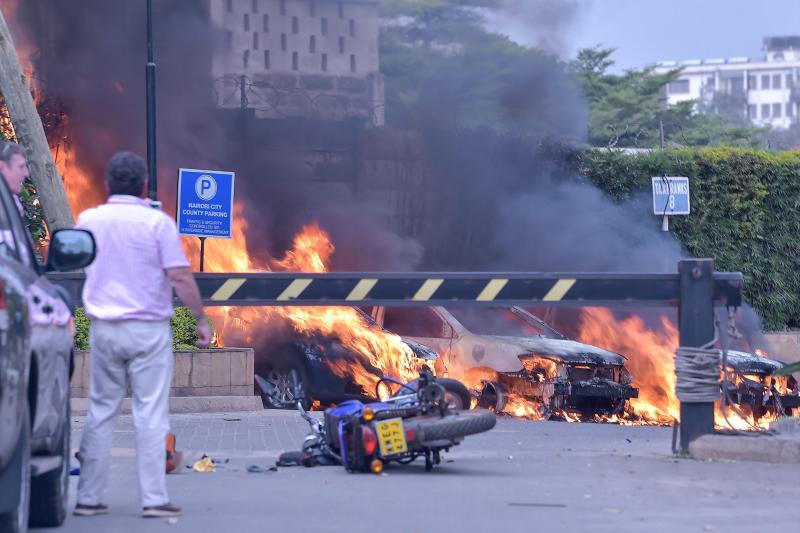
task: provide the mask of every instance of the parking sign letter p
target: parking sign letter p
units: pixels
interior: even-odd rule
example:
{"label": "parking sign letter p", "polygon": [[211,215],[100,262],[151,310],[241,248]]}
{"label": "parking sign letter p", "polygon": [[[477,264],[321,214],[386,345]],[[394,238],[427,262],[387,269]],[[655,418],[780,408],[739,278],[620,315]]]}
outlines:
{"label": "parking sign letter p", "polygon": [[217,183],[213,176],[205,174],[197,178],[195,185],[195,191],[198,197],[203,200],[208,201],[212,199],[216,196],[217,188]]}

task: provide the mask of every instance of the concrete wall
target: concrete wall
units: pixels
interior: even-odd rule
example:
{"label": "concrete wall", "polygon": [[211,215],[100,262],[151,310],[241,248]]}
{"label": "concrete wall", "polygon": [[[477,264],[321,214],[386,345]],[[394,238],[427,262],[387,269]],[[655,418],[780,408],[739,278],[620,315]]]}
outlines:
{"label": "concrete wall", "polygon": [[[380,126],[384,121],[384,89],[379,60],[379,24],[377,0],[210,0],[209,5],[211,23],[222,32],[221,41],[213,55],[212,68],[220,107],[238,108],[244,103],[261,117],[275,118],[296,116],[330,118],[363,117]],[[241,101],[240,86],[243,80],[245,101]]]}
{"label": "concrete wall", "polygon": [[[254,392],[254,350],[248,349],[225,348],[212,350],[176,351],[172,384],[170,395],[174,397],[213,396],[252,396]],[[71,391],[73,398],[88,398],[90,378],[90,352],[78,351],[75,355],[75,370],[71,383]]]}

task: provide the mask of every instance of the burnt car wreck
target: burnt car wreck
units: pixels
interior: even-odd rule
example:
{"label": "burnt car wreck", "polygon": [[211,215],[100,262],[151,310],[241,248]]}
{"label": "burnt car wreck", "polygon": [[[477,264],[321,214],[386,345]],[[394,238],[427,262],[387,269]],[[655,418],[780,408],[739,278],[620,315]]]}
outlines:
{"label": "burnt car wreck", "polygon": [[462,380],[471,388],[479,406],[501,412],[512,397],[521,398],[539,405],[539,415],[548,418],[556,414],[567,413],[587,418],[623,413],[629,399],[638,397],[638,390],[632,386],[632,376],[625,367],[626,358],[621,355],[568,339],[534,315],[520,308],[475,307],[433,308],[387,308],[377,307],[370,310],[371,315],[379,325],[408,339],[413,339],[436,350],[439,355],[435,366],[437,376],[449,375]]}
{"label": "burnt car wreck", "polygon": [[493,379],[482,379],[482,387],[478,395],[478,405],[501,412],[511,394],[541,403],[540,412],[545,419],[565,412],[583,417],[622,414],[629,399],[638,397],[638,390],[632,386],[632,376],[624,366],[625,360],[622,356],[568,340],[547,343],[541,342],[526,342],[526,349],[547,355],[518,355],[523,369],[516,372],[496,372]]}
{"label": "burnt car wreck", "polygon": [[796,379],[792,376],[773,376],[772,374],[783,367],[784,363],[744,351],[729,350],[727,356],[727,369],[726,378],[722,384],[723,392],[729,402],[748,411],[756,422],[766,415],[781,416],[791,416],[794,409],[800,407],[800,388]]}

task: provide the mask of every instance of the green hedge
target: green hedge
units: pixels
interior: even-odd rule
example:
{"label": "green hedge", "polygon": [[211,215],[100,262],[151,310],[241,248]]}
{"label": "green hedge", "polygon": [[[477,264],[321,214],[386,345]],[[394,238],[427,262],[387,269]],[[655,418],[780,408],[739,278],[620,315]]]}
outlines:
{"label": "green hedge", "polygon": [[[171,323],[173,339],[173,349],[183,351],[196,350],[197,335],[196,334],[196,321],[187,307],[180,307],[175,309],[175,315],[171,318]],[[76,330],[74,347],[79,350],[89,350],[89,337],[90,319],[87,317],[82,308],[78,308],[75,313],[75,322]]]}
{"label": "green hedge", "polygon": [[671,228],[689,252],[697,257],[714,257],[717,270],[744,272],[746,298],[762,315],[768,330],[800,326],[800,182],[800,152],[771,152],[762,150],[725,148],[679,149],[629,155],[620,151],[588,150],[579,157],[580,171],[615,200],[625,200],[635,194],[651,190],[651,177],[660,175],[689,176],[692,195],[692,214],[687,217],[672,217]]}

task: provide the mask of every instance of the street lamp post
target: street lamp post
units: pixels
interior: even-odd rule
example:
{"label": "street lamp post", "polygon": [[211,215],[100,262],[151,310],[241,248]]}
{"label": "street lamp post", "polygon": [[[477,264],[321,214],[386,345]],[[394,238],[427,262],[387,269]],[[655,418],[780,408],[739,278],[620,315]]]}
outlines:
{"label": "street lamp post", "polygon": [[146,78],[147,120],[147,154],[149,179],[148,196],[153,201],[157,201],[157,161],[156,138],[156,66],[154,58],[153,37],[153,23],[152,0],[147,0],[147,55]]}

